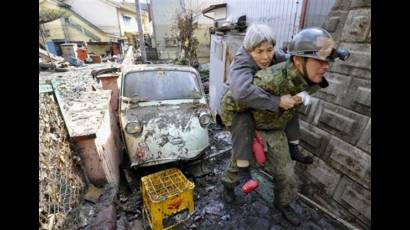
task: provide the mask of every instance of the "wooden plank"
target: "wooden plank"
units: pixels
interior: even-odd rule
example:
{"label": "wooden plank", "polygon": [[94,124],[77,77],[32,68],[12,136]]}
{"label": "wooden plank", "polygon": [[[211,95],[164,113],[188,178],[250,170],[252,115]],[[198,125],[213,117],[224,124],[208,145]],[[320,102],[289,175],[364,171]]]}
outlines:
{"label": "wooden plank", "polygon": [[63,108],[64,103],[57,89],[57,85],[56,80],[51,80],[51,84],[54,94],[59,110],[63,118],[65,125],[67,131],[71,139],[72,134],[72,130],[70,129],[69,128],[68,124],[69,120],[67,116],[64,112],[62,108]]}
{"label": "wooden plank", "polygon": [[40,84],[39,87],[39,93],[46,93],[53,92],[53,89],[51,85],[45,84]]}

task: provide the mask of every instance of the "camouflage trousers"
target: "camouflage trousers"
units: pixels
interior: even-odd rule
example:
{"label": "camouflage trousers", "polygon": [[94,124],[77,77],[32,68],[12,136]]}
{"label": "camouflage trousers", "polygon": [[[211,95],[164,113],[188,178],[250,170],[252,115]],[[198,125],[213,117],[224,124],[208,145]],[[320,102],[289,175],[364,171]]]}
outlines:
{"label": "camouflage trousers", "polygon": [[[287,138],[283,130],[262,131],[258,131],[264,140],[266,159],[263,169],[273,177],[274,185],[274,204],[281,206],[285,206],[295,199],[298,191],[298,182],[296,174],[294,172],[294,164],[290,157]],[[236,164],[236,160],[234,158],[235,153],[232,153],[230,162],[221,179],[222,184],[227,187],[233,188],[239,184],[239,171]],[[253,158],[250,162],[250,167],[261,169],[261,168]]]}

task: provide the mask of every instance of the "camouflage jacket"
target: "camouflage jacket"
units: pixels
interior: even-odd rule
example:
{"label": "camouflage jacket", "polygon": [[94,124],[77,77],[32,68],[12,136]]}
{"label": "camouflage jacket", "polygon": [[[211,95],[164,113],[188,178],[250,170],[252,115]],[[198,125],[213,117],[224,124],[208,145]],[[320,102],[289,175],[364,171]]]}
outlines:
{"label": "camouflage jacket", "polygon": [[[264,109],[277,112],[280,100],[280,98],[268,93],[252,84],[253,78],[256,72],[260,69],[246,49],[242,46],[235,55],[233,61],[229,67],[228,78],[223,87],[221,94],[224,95],[228,90],[232,90],[232,94],[236,101],[250,108],[259,109]],[[287,55],[281,50],[275,50],[271,65],[277,64],[287,60]]]}
{"label": "camouflage jacket", "polygon": [[[300,92],[306,91],[310,94],[317,92],[321,88],[319,84],[309,85],[303,77],[293,66],[292,62],[290,60],[277,64],[263,70],[258,71],[253,78],[253,84],[276,96],[279,96],[288,94],[295,95]],[[231,91],[227,91],[222,98],[221,105],[222,119],[225,125],[230,126],[235,113],[239,112],[243,112],[247,110],[251,111],[255,120],[257,129],[269,130],[274,129],[284,129],[287,123],[294,115],[295,110],[300,106],[297,106],[288,110],[279,109],[276,113],[271,111],[265,110],[252,109],[236,102],[233,97]],[[328,82],[323,77],[323,81]]]}

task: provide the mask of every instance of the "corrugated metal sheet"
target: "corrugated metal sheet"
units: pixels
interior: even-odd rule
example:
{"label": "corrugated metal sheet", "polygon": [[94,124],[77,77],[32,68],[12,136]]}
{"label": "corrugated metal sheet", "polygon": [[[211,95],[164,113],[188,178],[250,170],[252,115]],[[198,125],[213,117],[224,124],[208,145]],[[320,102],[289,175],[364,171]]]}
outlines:
{"label": "corrugated metal sheet", "polygon": [[301,27],[322,26],[323,23],[334,4],[336,0],[307,0],[307,9],[303,26],[299,25],[302,14],[302,8],[305,0],[255,0],[251,1],[247,0],[226,0],[228,20],[236,22],[239,17],[246,14],[247,20],[247,24],[249,25],[253,23],[262,23],[270,25],[277,39],[278,44],[281,48],[284,42],[291,40]]}
{"label": "corrugated metal sheet", "polygon": [[322,27],[322,25],[324,21],[329,13],[335,2],[335,0],[308,0],[307,9],[306,15],[305,18],[304,28],[314,26]]}
{"label": "corrugated metal sheet", "polygon": [[252,1],[244,0],[226,0],[228,19],[235,22],[242,15],[246,15],[247,19],[247,24],[249,25],[253,23],[262,23],[270,25],[277,39],[277,43],[281,48],[284,42],[288,41],[298,32],[299,24],[303,2],[303,0],[256,0]]}
{"label": "corrugated metal sheet", "polygon": [[[223,37],[215,35],[211,35],[210,63],[209,82],[209,102],[210,108],[214,116],[216,116],[216,113],[219,113],[219,105],[222,92],[222,89],[224,81],[225,64],[224,46]],[[222,54],[222,58],[220,55],[218,54]]]}

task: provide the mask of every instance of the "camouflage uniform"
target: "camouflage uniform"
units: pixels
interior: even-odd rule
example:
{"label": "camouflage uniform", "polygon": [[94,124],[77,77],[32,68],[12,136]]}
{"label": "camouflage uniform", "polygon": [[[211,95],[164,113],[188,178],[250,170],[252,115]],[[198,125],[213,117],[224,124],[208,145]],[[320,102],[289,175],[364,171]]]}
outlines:
{"label": "camouflage uniform", "polygon": [[[287,123],[293,116],[296,108],[288,110],[280,110],[277,114],[271,111],[251,109],[247,107],[235,102],[229,90],[223,97],[221,102],[222,118],[223,122],[229,126],[235,113],[242,112],[250,110],[255,120],[256,128],[264,139],[266,158],[264,170],[273,176],[275,184],[275,196],[274,203],[280,206],[286,206],[295,198],[298,186],[293,164],[289,152],[288,141],[284,132]],[[313,93],[320,89],[320,86],[316,84],[310,86],[294,67],[292,61],[288,61],[275,65],[263,70],[258,71],[255,75],[253,82],[254,85],[258,86],[274,95],[279,96],[289,94],[294,95],[300,92],[305,91]],[[239,182],[239,171],[236,165],[236,160],[231,156],[231,160],[221,180],[224,185],[229,188],[235,187]],[[258,167],[252,158],[249,165],[253,168]]]}
{"label": "camouflage uniform", "polygon": [[[253,80],[253,84],[274,95],[279,96],[288,94],[295,95],[300,92],[305,91],[311,94],[319,90],[320,86],[316,84],[309,86],[305,79],[301,76],[293,66],[289,59],[289,61],[278,64],[257,72]],[[221,117],[225,125],[230,126],[234,115],[239,112],[251,111],[255,120],[257,129],[269,130],[274,129],[284,129],[287,123],[293,116],[297,107],[287,110],[279,109],[278,113],[266,110],[251,109],[236,102],[232,95],[232,91],[227,91],[222,98],[221,103]]]}
{"label": "camouflage uniform", "polygon": [[[298,183],[294,173],[293,164],[289,154],[288,143],[285,133],[281,130],[269,130],[262,131],[258,131],[264,140],[266,156],[266,161],[264,165],[264,170],[271,175],[272,175],[275,183],[274,190],[274,202],[280,206],[285,206],[294,199],[297,193]],[[227,169],[221,179],[222,184],[228,188],[232,188],[239,184],[240,177],[239,176],[239,170],[236,164],[236,160],[234,160],[232,155]],[[256,163],[253,157],[250,161],[250,168],[261,168]]]}

